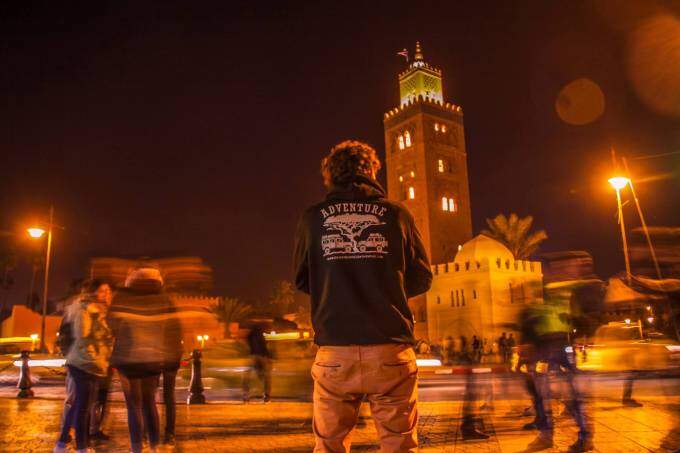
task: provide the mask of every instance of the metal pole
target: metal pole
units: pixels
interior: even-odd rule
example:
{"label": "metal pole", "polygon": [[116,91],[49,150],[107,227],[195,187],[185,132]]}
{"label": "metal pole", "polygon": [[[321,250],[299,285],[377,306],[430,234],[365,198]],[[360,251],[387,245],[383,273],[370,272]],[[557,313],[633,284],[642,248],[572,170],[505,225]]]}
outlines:
{"label": "metal pole", "polygon": [[42,313],[40,343],[40,352],[46,352],[45,333],[47,308],[48,288],[51,251],[54,209],[51,205],[50,210],[47,244],[44,280]]}
{"label": "metal pole", "polygon": [[621,198],[619,189],[616,189],[618,209],[619,222],[621,230],[622,239],[626,270],[626,279],[629,286],[631,285],[631,274],[629,258],[628,253],[627,240],[625,231],[625,227],[623,215]]}
{"label": "metal pole", "polygon": [[647,226],[646,222],[644,218],[640,203],[633,186],[632,180],[627,162],[627,160],[624,156],[621,161],[623,161],[625,170],[629,179],[629,183],[633,197],[641,222],[643,229],[647,242],[653,261],[658,279],[661,280],[662,276],[660,268],[656,254],[651,239]]}

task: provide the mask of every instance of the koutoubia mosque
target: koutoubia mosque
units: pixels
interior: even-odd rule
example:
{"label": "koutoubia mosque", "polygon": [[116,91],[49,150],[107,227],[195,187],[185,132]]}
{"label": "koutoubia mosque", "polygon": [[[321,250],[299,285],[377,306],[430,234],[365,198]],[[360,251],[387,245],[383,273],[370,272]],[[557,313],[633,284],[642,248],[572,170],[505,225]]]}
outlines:
{"label": "koutoubia mosque", "polygon": [[415,317],[417,338],[435,341],[446,336],[462,335],[494,338],[500,331],[500,326],[515,318],[526,304],[542,300],[542,276],[540,263],[516,260],[503,244],[484,236],[473,237],[466,148],[462,107],[444,99],[442,71],[426,62],[420,44],[416,43],[414,58],[398,77],[400,104],[384,114],[384,124],[388,197],[404,204],[414,216],[433,266],[434,278],[432,290],[425,295],[411,299],[410,303]]}

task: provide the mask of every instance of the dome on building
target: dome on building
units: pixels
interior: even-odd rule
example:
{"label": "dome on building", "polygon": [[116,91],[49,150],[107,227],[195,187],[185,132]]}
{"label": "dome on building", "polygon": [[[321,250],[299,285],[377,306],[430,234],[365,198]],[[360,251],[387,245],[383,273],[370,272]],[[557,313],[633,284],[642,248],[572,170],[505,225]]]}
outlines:
{"label": "dome on building", "polygon": [[507,247],[498,241],[484,235],[480,234],[462,245],[455,258],[455,262],[478,262],[485,258],[492,260],[500,258],[501,261],[510,260],[514,259],[513,255]]}

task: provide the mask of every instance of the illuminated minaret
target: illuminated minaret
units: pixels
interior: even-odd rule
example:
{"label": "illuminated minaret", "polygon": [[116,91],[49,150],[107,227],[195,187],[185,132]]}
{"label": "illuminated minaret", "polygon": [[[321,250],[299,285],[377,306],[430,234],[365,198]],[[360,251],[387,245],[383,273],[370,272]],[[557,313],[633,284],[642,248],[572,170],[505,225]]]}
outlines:
{"label": "illuminated minaret", "polygon": [[[420,44],[416,42],[416,49],[413,60],[405,71],[399,74],[400,105],[384,114],[384,122],[388,197],[406,205],[415,219],[433,264],[453,261],[459,246],[472,238],[472,232],[466,148],[464,135],[462,107],[444,101],[442,85],[442,71],[425,63]],[[426,313],[424,297],[413,299],[412,304],[417,323],[416,335],[420,338],[426,338]]]}

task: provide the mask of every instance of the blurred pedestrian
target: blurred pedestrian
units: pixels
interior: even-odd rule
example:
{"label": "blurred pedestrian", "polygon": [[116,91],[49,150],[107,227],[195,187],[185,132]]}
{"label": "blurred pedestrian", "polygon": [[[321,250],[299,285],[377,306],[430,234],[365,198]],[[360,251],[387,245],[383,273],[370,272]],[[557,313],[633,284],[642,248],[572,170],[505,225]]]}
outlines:
{"label": "blurred pedestrian", "polygon": [[468,347],[468,343],[467,339],[465,335],[460,335],[459,339],[460,341],[460,347],[458,355],[458,360],[459,364],[468,364],[470,361],[470,355]]}
{"label": "blurred pedestrian", "polygon": [[261,383],[263,390],[263,394],[262,399],[265,404],[271,400],[271,354],[268,348],[262,327],[256,323],[250,330],[247,337],[247,343],[249,347],[252,365],[248,370],[243,377],[243,399],[245,404],[250,401],[250,383],[252,371],[256,374]]}
{"label": "blurred pedestrian", "polygon": [[[113,369],[109,366],[107,370],[106,376],[97,378],[95,388],[95,392],[90,411],[90,438],[96,441],[104,441],[109,440],[109,436],[103,432],[102,427],[107,413],[108,403],[108,399],[113,373]],[[96,290],[96,299],[101,302],[105,317],[108,317],[108,310],[111,303],[113,294],[111,286],[106,283],[102,283]]]}
{"label": "blurred pedestrian", "polygon": [[498,346],[499,352],[501,356],[501,362],[504,364],[508,363],[508,354],[507,350],[508,346],[507,341],[506,332],[502,332],[501,336],[498,339]]}
{"label": "blurred pedestrian", "polygon": [[385,192],[375,178],[381,165],[373,148],[361,142],[347,141],[334,147],[322,163],[322,173],[329,192],[325,201],[308,208],[299,222],[295,248],[296,287],[311,295],[312,317],[316,342],[320,347],[311,371],[314,381],[313,429],[316,437],[315,452],[350,452],[350,434],[354,430],[362,399],[367,397],[380,439],[382,452],[416,452],[418,448],[417,427],[417,367],[414,346],[414,319],[406,299],[426,292],[431,287],[432,275],[427,254],[412,216],[402,205],[387,200]]}
{"label": "blurred pedestrian", "polygon": [[575,379],[576,368],[573,362],[569,357],[567,351],[569,344],[569,324],[568,315],[559,303],[546,297],[546,301],[542,306],[533,308],[529,315],[525,315],[525,329],[533,329],[527,337],[532,341],[533,359],[534,363],[543,362],[548,366],[544,373],[534,371],[537,394],[536,402],[537,422],[540,433],[536,439],[530,443],[528,449],[534,450],[551,448],[553,444],[554,421],[552,415],[550,380],[550,371],[563,372],[568,392],[569,411],[579,429],[577,441],[571,445],[569,451],[576,453],[591,451],[593,449],[592,428],[587,421],[581,396],[576,386]]}
{"label": "blurred pedestrian", "polygon": [[160,376],[163,372],[175,368],[182,351],[180,323],[172,300],[163,290],[163,281],[160,271],[151,265],[143,264],[129,272],[125,282],[125,287],[117,293],[110,308],[110,321],[113,334],[118,339],[115,343],[110,364],[118,370],[127,408],[131,448],[132,453],[141,453],[143,433],[147,433],[150,450],[155,453],[160,440],[159,418],[155,398]]}
{"label": "blurred pedestrian", "polygon": [[70,325],[70,333],[72,337],[72,342],[66,355],[66,365],[75,389],[75,398],[65,418],[69,422],[63,423],[59,439],[53,453],[62,453],[67,451],[67,447],[71,422],[74,426],[77,452],[82,453],[89,451],[89,436],[91,401],[94,396],[97,379],[101,377],[105,377],[108,370],[112,339],[111,334],[106,318],[105,301],[99,300],[95,291],[100,286],[100,282],[92,282],[89,286],[87,292],[80,297],[67,312],[68,317],[65,321]]}
{"label": "blurred pedestrian", "polygon": [[472,352],[473,356],[472,361],[475,363],[479,363],[481,362],[481,358],[482,346],[480,340],[475,336],[477,335],[473,335],[472,342]]}

